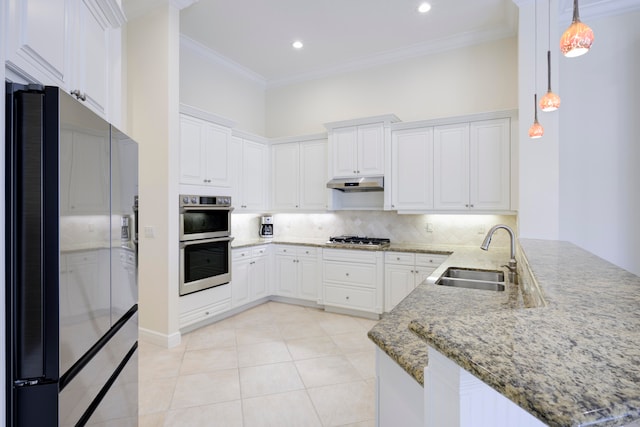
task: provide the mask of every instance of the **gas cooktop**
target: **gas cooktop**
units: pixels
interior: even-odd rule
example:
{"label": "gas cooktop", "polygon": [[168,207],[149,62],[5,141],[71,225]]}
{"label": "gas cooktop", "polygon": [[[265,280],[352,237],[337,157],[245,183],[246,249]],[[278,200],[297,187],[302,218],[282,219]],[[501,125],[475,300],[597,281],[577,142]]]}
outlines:
{"label": "gas cooktop", "polygon": [[339,236],[331,237],[327,243],[331,244],[340,245],[350,245],[365,246],[386,247],[390,245],[390,239],[386,238],[379,238],[367,237],[348,235]]}

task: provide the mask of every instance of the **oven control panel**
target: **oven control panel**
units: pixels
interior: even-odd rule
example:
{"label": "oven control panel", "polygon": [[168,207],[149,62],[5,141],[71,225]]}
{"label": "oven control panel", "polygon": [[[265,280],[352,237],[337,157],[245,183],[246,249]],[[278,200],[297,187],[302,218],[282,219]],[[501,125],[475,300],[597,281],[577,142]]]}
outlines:
{"label": "oven control panel", "polygon": [[180,195],[180,206],[183,207],[214,206],[231,206],[231,196],[214,196],[192,195]]}

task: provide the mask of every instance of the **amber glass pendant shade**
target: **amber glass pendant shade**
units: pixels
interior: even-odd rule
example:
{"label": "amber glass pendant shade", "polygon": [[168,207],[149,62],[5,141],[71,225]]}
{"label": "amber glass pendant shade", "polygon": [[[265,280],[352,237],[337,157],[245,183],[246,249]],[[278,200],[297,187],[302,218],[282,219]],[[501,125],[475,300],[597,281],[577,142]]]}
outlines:
{"label": "amber glass pendant shade", "polygon": [[588,52],[594,40],[594,34],[590,27],[580,21],[579,17],[578,0],[574,0],[573,19],[572,23],[569,27],[563,34],[560,41],[560,49],[564,56],[569,57],[575,57],[580,56]]}
{"label": "amber glass pendant shade", "polygon": [[551,73],[550,62],[551,52],[549,51],[547,52],[548,72],[548,90],[544,96],[542,97],[539,105],[541,110],[544,112],[549,112],[554,111],[558,109],[560,105],[560,97],[551,91]]}
{"label": "amber glass pendant shade", "polygon": [[529,129],[528,134],[530,138],[535,139],[541,138],[544,134],[544,130],[542,126],[538,121],[537,112],[537,94],[534,94],[534,122]]}

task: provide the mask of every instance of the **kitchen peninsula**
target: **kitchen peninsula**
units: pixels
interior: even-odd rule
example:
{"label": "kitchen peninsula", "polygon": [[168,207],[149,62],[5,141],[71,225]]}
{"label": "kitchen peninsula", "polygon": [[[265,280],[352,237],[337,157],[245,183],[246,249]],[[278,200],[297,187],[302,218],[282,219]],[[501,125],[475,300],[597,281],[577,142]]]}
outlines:
{"label": "kitchen peninsula", "polygon": [[496,269],[507,260],[506,252],[457,251],[390,313],[368,333],[380,349],[421,385],[426,383],[424,368],[429,376],[428,354],[440,353],[545,424],[552,426],[609,426],[634,425],[640,418],[640,345],[638,341],[640,326],[640,278],[566,242],[522,239],[518,258],[521,274],[521,285],[508,285],[503,293],[436,286],[433,282],[450,266]]}

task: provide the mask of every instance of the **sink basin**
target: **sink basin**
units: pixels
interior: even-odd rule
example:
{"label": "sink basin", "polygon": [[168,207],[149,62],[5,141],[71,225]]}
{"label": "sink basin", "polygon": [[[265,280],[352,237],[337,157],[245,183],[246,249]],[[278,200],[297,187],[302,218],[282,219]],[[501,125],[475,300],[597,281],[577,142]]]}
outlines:
{"label": "sink basin", "polygon": [[467,269],[456,267],[451,267],[436,281],[436,285],[456,287],[485,290],[501,291],[505,291],[504,276],[504,272],[500,271]]}

